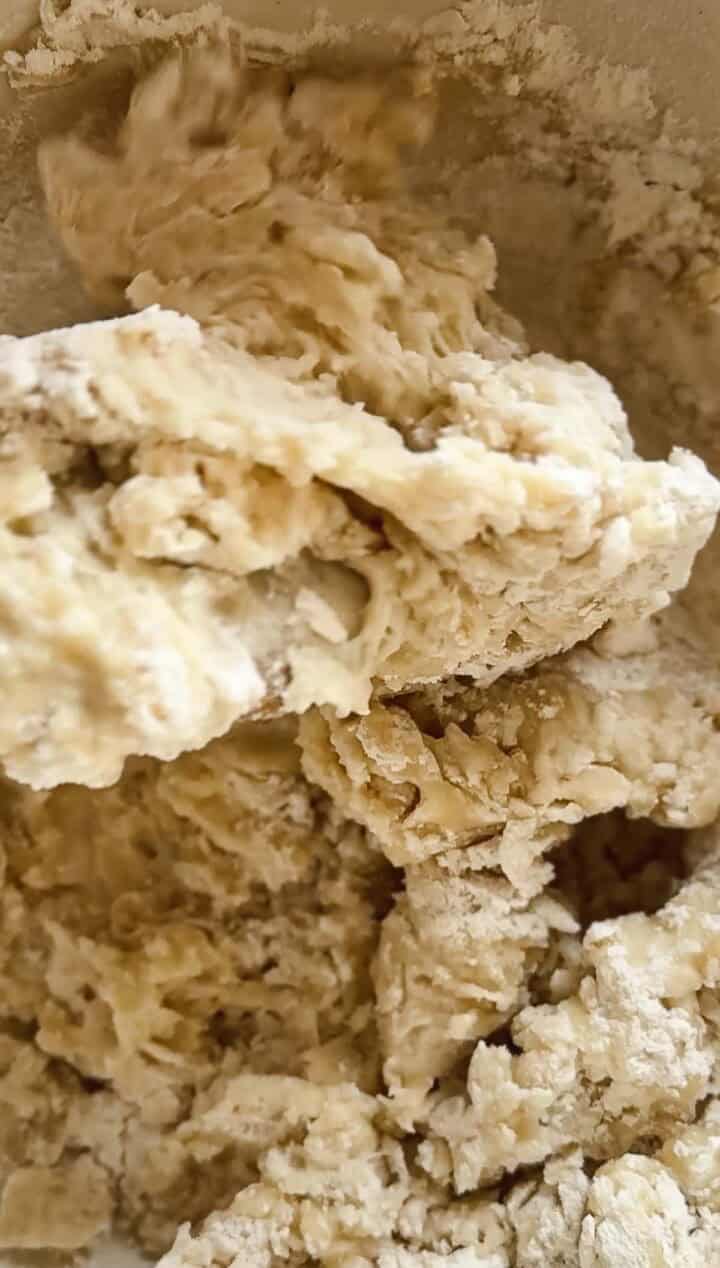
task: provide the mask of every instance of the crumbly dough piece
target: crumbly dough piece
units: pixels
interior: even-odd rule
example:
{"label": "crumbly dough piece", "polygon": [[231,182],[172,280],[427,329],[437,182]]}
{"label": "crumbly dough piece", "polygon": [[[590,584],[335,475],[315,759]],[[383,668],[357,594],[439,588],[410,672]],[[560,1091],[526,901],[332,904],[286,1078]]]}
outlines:
{"label": "crumbly dough piece", "polygon": [[[263,1180],[240,1193],[225,1212],[213,1214],[196,1234],[186,1224],[158,1268],[223,1268],[230,1263],[255,1268],[303,1268],[312,1263],[381,1268],[579,1268],[676,1268],[699,1268],[717,1263],[718,1220],[714,1210],[693,1206],[668,1169],[651,1156],[629,1153],[600,1167],[591,1180],[584,1172],[580,1152],[567,1153],[545,1166],[541,1176],[517,1181],[502,1202],[492,1188],[459,1203],[421,1180],[404,1159],[399,1144],[383,1133],[377,1103],[366,1097],[357,1117],[347,1119],[353,1100],[351,1088],[323,1089],[321,1096],[289,1081],[283,1090],[288,1114],[296,1124],[294,1143],[273,1145],[262,1164]],[[339,1141],[353,1149],[351,1166]],[[251,1091],[262,1099],[259,1085]]]}
{"label": "crumbly dough piece", "polygon": [[[40,787],[67,781],[109,784],[132,752],[168,758],[199,746],[269,700],[276,710],[328,703],[341,713],[365,708],[374,679],[395,687],[460,668],[485,682],[591,631],[611,614],[636,615],[665,602],[666,588],[682,584],[692,556],[710,528],[718,490],[699,462],[679,455],[672,467],[598,454],[605,475],[585,471],[577,486],[564,458],[554,468],[496,453],[464,436],[446,437],[430,453],[414,453],[382,419],[282,380],[244,354],[231,352],[183,318],[152,311],[144,316],[1,344],[4,485],[2,612],[6,652],[0,743],[8,773]],[[579,412],[591,426],[594,392],[615,408],[606,387],[591,371],[512,362],[498,373],[545,381],[561,428],[574,431],[578,417],[561,402],[568,373],[580,389]],[[478,533],[493,532],[499,545],[479,545]],[[349,493],[364,499],[361,513],[348,500]],[[565,600],[552,599],[551,575]],[[467,509],[448,518],[447,503]]]}
{"label": "crumbly dough piece", "polygon": [[459,1193],[496,1181],[503,1170],[534,1164],[561,1148],[578,1143],[587,1158],[612,1158],[656,1138],[672,1134],[674,1124],[691,1120],[700,1102],[713,1091],[717,1062],[717,1032],[713,1004],[718,985],[720,922],[720,860],[716,835],[712,847],[680,892],[652,917],[640,912],[591,925],[583,940],[582,973],[578,989],[557,1004],[532,1006],[517,1013],[509,1027],[515,1049],[479,1042],[469,1063],[466,1093],[449,1083],[430,1096],[427,1117],[429,1133],[417,1156],[436,1180],[447,1183],[450,1178]]}
{"label": "crumbly dough piece", "polygon": [[697,1205],[720,1216],[720,1099],[711,1098],[703,1113],[696,1123],[682,1128],[663,1144],[658,1155],[687,1196]]}
{"label": "crumbly dough piece", "polygon": [[[398,1121],[411,1130],[433,1085],[452,1071],[477,1040],[499,1031],[534,995],[565,1009],[564,998],[586,993],[591,931],[581,945],[577,934],[602,912],[652,911],[669,900],[685,872],[675,852],[664,869],[657,851],[636,842],[637,862],[622,824],[610,820],[620,872],[603,853],[603,834],[598,827],[580,859],[572,828],[618,808],[669,827],[696,827],[717,817],[720,795],[714,775],[720,756],[717,695],[702,660],[653,628],[636,631],[632,639],[610,631],[589,647],[483,692],[456,682],[374,706],[367,718],[343,722],[314,713],[301,720],[304,769],[375,833],[394,863],[405,863],[405,890],[384,922],[374,971],[385,1080]],[[510,1055],[495,1046],[488,1054],[488,1084],[504,1082],[499,1063]],[[575,1120],[562,1144],[590,1138],[600,1127],[582,1128]],[[497,1104],[498,1131],[508,1139],[508,1159],[516,1148],[505,1124],[506,1101]],[[528,1137],[532,1163],[545,1155],[540,1128]],[[546,888],[557,870],[562,889]],[[634,978],[628,978],[628,991],[641,990]],[[648,935],[643,916],[638,937]],[[624,1104],[623,1123],[633,1117]],[[648,1080],[660,1074],[648,1066]]]}
{"label": "crumbly dough piece", "polygon": [[377,1021],[384,1060],[383,1077],[392,1099],[392,1115],[410,1132],[426,1108],[426,1098],[434,1084],[469,1057],[477,1040],[496,1032],[530,1000],[530,981],[543,967],[551,948],[580,931],[575,915],[567,904],[549,892],[536,895],[530,902],[504,878],[482,869],[474,870],[447,856],[405,870],[405,890],[384,920],[374,970]]}
{"label": "crumbly dough piece", "polygon": [[429,135],[432,112],[425,82],[403,75],[341,83],[252,71],[226,46],[175,55],[139,84],[115,136],[80,133],[43,143],[41,169],[51,213],[87,284],[104,296],[173,307],[203,324],[154,307],[135,318],[0,343],[0,456],[8,495],[0,540],[3,677],[0,754],[9,775],[39,788],[70,781],[99,786],[114,782],[131,753],[168,759],[207,742],[246,714],[330,705],[339,715],[366,710],[373,688],[395,691],[458,671],[484,684],[588,637],[611,617],[629,621],[663,606],[683,583],[720,505],[720,488],[697,459],[677,451],[667,463],[643,463],[634,455],[624,413],[606,381],[585,366],[524,353],[520,332],[489,298],[496,268],[491,244],[450,229],[397,188],[400,149]]}
{"label": "crumbly dough piece", "polygon": [[5,55],[5,69],[12,84],[24,88],[44,88],[50,83],[57,85],[74,78],[81,69],[127,53],[129,46],[140,54],[144,41],[168,45],[183,40],[205,40],[209,31],[222,31],[224,27],[220,6],[212,0],[201,0],[193,10],[173,14],[130,4],[125,0],[34,0],[29,0],[25,30],[35,21],[34,6],[38,20],[35,43],[21,53],[13,50]]}
{"label": "crumbly dough piece", "polygon": [[510,675],[484,691],[458,679],[374,703],[366,716],[340,719],[329,709],[311,711],[302,719],[300,732],[304,769],[349,815],[372,830],[395,865],[414,864],[448,850],[468,851],[468,866],[500,868],[518,890],[531,896],[550,878],[541,856],[584,818],[622,807],[633,817],[645,816],[668,827],[699,827],[712,821],[720,808],[720,788],[713,774],[720,759],[720,692],[703,653],[658,623],[607,631],[587,646],[541,664],[523,676]]}
{"label": "crumbly dough piece", "polygon": [[[151,1251],[167,1247],[178,1223],[221,1210],[198,1240],[183,1232],[169,1262],[213,1265],[251,1236],[290,1262],[357,1262],[435,1268],[431,1255],[506,1268],[513,1237],[526,1239],[528,1266],[544,1235],[540,1209],[577,1245],[573,1202],[555,1173],[577,1133],[591,1157],[595,1137],[627,1147],[659,1123],[682,1159],[681,1128],[705,1089],[718,1034],[712,1012],[712,902],[718,903],[709,841],[696,848],[698,878],[646,925],[594,924],[582,943],[574,890],[548,890],[527,900],[503,877],[472,866],[472,849],[452,851],[407,868],[404,885],[371,836],[343,818],[302,775],[292,722],[245,724],[203,750],[166,766],[134,761],[117,787],[97,792],[73,786],[38,794],[9,783],[4,789],[0,1081],[4,1199],[0,1196],[0,1240],[16,1245],[15,1194],[29,1182],[51,1200],[80,1156],[98,1170],[97,1228],[112,1208],[118,1225]],[[647,1065],[644,1111],[634,1125],[621,1095],[639,1100],[624,1067],[633,1060],[639,1031],[619,1018],[604,1049],[604,1029],[618,1007],[611,948],[655,938],[651,964],[682,974],[676,943],[710,989],[662,980],[648,987],[642,964],[619,968],[622,1007],[648,995],[639,1034],[695,1037],[680,1053],[688,1076],[694,1059],[700,1077],[678,1089],[657,1065]],[[548,1162],[534,1217],[486,1188],[527,1150]],[[92,1237],[86,1206],[76,1206],[54,1228],[25,1220],[22,1241],[78,1247]],[[455,1199],[467,1129],[474,1149],[488,1149],[481,1194]],[[495,1036],[510,1021],[518,1048],[532,1035],[535,1087]],[[493,1046],[478,1045],[467,1086],[477,1089],[482,1070],[495,1091],[480,1109],[468,1097],[462,1075],[478,1040],[491,1037]],[[544,1105],[560,1079],[567,1119],[545,1121]],[[591,1062],[603,1096],[590,1081],[576,1089],[574,1061]],[[566,1017],[584,1019],[573,1042],[557,1039]],[[520,1144],[506,1135],[520,1115],[526,1127]],[[505,1052],[508,1069],[495,1082],[495,1063]],[[655,993],[679,995],[669,1009]],[[674,1049],[667,1059],[683,1083]],[[700,1202],[699,1181],[687,1182]]]}
{"label": "crumbly dough piece", "polygon": [[705,1261],[693,1233],[695,1222],[680,1189],[662,1165],[648,1157],[629,1154],[619,1160],[607,1164],[597,1172],[590,1187],[587,1215],[583,1223],[579,1247],[579,1268],[614,1268],[619,1264],[631,1264],[641,1268],[652,1268],[656,1265],[686,1265],[690,1268],[700,1268]]}
{"label": "crumbly dough piece", "polygon": [[[71,786],[41,795],[7,784],[1,794],[4,882],[0,891],[0,1179],[0,1245],[73,1247],[87,1244],[112,1210],[122,1226],[152,1251],[168,1247],[181,1220],[200,1218],[256,1178],[254,1159],[263,1140],[226,1141],[220,1153],[209,1152],[204,1123],[212,1102],[211,1088],[240,1073],[286,1083],[307,1078],[312,1089],[340,1080],[353,1085],[356,1099],[378,1088],[379,1063],[370,968],[382,917],[391,905],[396,876],[360,828],[345,822],[302,777],[291,725],[278,722],[252,725],[169,767],[136,764],[116,787],[99,793]],[[105,1197],[94,1201],[75,1163],[81,1156],[89,1167]],[[39,1215],[20,1214],[21,1195],[33,1191]],[[75,1181],[89,1192],[81,1205],[73,1198]]]}
{"label": "crumbly dough piece", "polygon": [[509,1220],[514,1234],[515,1268],[578,1268],[578,1246],[587,1204],[590,1181],[585,1169],[582,1151],[571,1149],[560,1153],[545,1164],[541,1173],[519,1180],[509,1192],[506,1205]]}
{"label": "crumbly dough piece", "polygon": [[400,1142],[383,1131],[381,1103],[351,1087],[317,1088],[291,1079],[232,1086],[217,1120],[217,1147],[224,1133],[248,1130],[253,1119],[252,1103],[265,1107],[265,1096],[272,1097],[278,1127],[260,1162],[260,1181],[240,1192],[225,1212],[211,1216],[196,1236],[187,1224],[180,1231],[174,1247],[160,1262],[159,1268],[217,1268],[231,1263],[256,1268],[316,1263],[389,1268],[509,1268],[510,1231],[502,1206],[490,1192],[460,1204],[413,1173]]}

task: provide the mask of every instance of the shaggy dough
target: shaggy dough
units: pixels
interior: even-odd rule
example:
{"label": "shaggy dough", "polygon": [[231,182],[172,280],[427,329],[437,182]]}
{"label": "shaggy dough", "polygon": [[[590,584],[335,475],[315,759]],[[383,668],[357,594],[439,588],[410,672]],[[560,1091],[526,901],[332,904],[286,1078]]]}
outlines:
{"label": "shaggy dough", "polygon": [[701,653],[658,623],[619,633],[610,628],[583,648],[544,662],[523,676],[509,676],[484,690],[457,679],[374,703],[365,716],[342,719],[327,710],[311,711],[302,718],[300,738],[306,775],[327,790],[350,816],[374,831],[394,865],[417,864],[443,851],[469,850],[473,866],[500,868],[520,892],[533,893],[549,878],[546,868],[530,865],[583,818],[623,807],[632,817],[647,816],[666,826],[698,826],[712,821],[720,809],[720,787],[712,775],[720,758],[720,690]]}
{"label": "shaggy dough", "polygon": [[[0,645],[2,649],[0,847],[0,1248],[76,1252],[115,1226],[170,1268],[694,1268],[712,1264],[720,1236],[720,1008],[720,787],[720,692],[687,628],[659,612],[683,583],[720,507],[720,489],[699,460],[682,451],[652,464],[635,456],[624,412],[607,382],[587,367],[528,352],[520,328],[493,303],[494,250],[418,206],[400,178],[405,147],[423,144],[433,123],[430,82],[414,73],[339,82],[251,69],[224,43],[171,55],[140,80],[117,127],[92,119],[42,145],[41,170],[51,215],[86,284],[102,302],[143,310],[108,322],[0,342]],[[66,70],[88,50],[69,42],[64,60],[40,48],[12,65],[34,83]],[[107,48],[114,38],[94,0],[84,5]],[[49,25],[72,33],[73,4]]]}
{"label": "shaggy dough", "polygon": [[585,366],[523,353],[517,330],[489,298],[495,267],[492,246],[449,229],[393,187],[400,146],[421,141],[431,126],[423,81],[361,79],[351,86],[247,71],[229,48],[171,58],[139,85],[111,145],[76,135],[46,141],[40,155],[50,210],[89,287],[139,306],[160,302],[190,316],[153,308],[134,318],[0,343],[0,450],[5,488],[0,601],[4,658],[0,712],[0,754],[8,774],[39,789],[70,781],[96,786],[113,783],[132,753],[169,759],[206,743],[243,716],[327,705],[340,715],[367,710],[370,694],[461,673],[482,684],[567,648],[612,619],[630,622],[661,607],[682,584],[720,506],[720,488],[696,458],[676,451],[668,462],[642,463],[634,454],[623,410],[606,381]]}
{"label": "shaggy dough", "polygon": [[257,1104],[255,1126],[234,1140],[230,1126],[217,1150],[212,1145],[211,1108],[231,1077],[266,1079],[271,1091],[307,1078],[309,1087],[343,1080],[370,1091],[378,1086],[379,1058],[374,1024],[370,963],[396,881],[393,870],[361,828],[343,821],[321,794],[302,779],[291,726],[273,722],[252,725],[170,766],[136,764],[116,787],[98,793],[70,786],[41,795],[8,784],[3,795],[2,1002],[0,1153],[6,1186],[0,1209],[0,1245],[15,1245],[20,1224],[25,1245],[43,1243],[55,1206],[45,1210],[39,1230],[32,1205],[20,1216],[17,1195],[26,1190],[35,1202],[42,1168],[61,1178],[68,1197],[61,1237],[44,1244],[80,1247],[94,1231],[71,1197],[77,1156],[92,1156],[103,1180],[105,1204],[96,1203],[103,1225],[109,1210],[150,1249],[166,1247],[181,1219],[201,1217],[251,1179],[267,1130],[261,1122],[282,1110]]}
{"label": "shaggy dough", "polygon": [[[72,786],[40,794],[8,783],[3,801],[2,1146],[4,1191],[0,1206],[0,1245],[79,1247],[114,1219],[148,1250],[163,1250],[180,1222],[222,1209],[199,1236],[183,1231],[166,1264],[223,1265],[253,1250],[259,1265],[307,1262],[430,1265],[445,1259],[507,1267],[518,1225],[529,1248],[520,1265],[542,1263],[533,1249],[544,1236],[557,1253],[566,1239],[576,1249],[592,1208],[582,1158],[604,1161],[660,1139],[658,1158],[694,1212],[720,1202],[712,1088],[718,1040],[717,978],[720,901],[717,837],[696,835],[669,865],[670,893],[681,887],[654,915],[639,914],[640,879],[630,914],[582,928],[583,902],[559,863],[573,843],[563,845],[555,863],[560,881],[526,903],[512,885],[453,850],[406,870],[405,887],[371,835],[348,820],[302,774],[291,724],[253,723],[168,766],[134,761],[116,788],[95,792]],[[530,1201],[526,1178],[511,1179],[519,1161],[544,1165],[545,1180]],[[628,884],[634,845],[629,839],[617,862]],[[516,1056],[496,1040],[510,1016]],[[37,1192],[49,1194],[38,1224]]]}
{"label": "shaggy dough", "polygon": [[[384,922],[376,966],[377,1010],[385,1060],[384,1077],[405,1126],[409,1128],[434,1080],[450,1071],[469,1043],[500,1029],[527,999],[527,983],[555,937],[579,932],[576,919],[546,887],[560,865],[570,883],[575,914],[584,915],[586,905],[563,860],[548,861],[548,853],[569,840],[575,824],[618,809],[676,829],[710,823],[720,811],[720,790],[715,775],[720,759],[720,693],[708,684],[704,662],[693,664],[688,647],[662,640],[653,630],[612,654],[612,635],[600,636],[595,645],[539,667],[521,679],[506,679],[485,691],[451,682],[374,706],[367,717],[343,722],[313,712],[301,720],[304,770],[356,819],[372,830],[393,863],[405,867],[405,890]],[[600,905],[610,891],[620,911],[619,876],[595,870]]]}

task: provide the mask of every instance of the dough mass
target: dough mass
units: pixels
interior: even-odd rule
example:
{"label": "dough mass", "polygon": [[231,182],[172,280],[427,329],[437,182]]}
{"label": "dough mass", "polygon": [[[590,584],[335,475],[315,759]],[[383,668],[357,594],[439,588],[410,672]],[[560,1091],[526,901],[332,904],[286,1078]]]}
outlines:
{"label": "dough mass", "polygon": [[431,74],[417,70],[334,79],[249,66],[230,40],[152,57],[113,126],[92,117],[40,144],[39,165],[50,218],[89,293],[124,317],[0,342],[0,606],[3,889],[0,1054],[0,1247],[73,1253],[116,1226],[168,1268],[442,1268],[604,1268],[710,1264],[720,1241],[720,1111],[716,1102],[720,966],[720,691],[701,650],[668,607],[714,527],[720,487],[699,459],[683,449],[652,463],[636,455],[624,410],[608,381],[586,365],[529,350],[521,326],[494,302],[495,250],[413,196],[403,161],[430,140],[436,103]]}

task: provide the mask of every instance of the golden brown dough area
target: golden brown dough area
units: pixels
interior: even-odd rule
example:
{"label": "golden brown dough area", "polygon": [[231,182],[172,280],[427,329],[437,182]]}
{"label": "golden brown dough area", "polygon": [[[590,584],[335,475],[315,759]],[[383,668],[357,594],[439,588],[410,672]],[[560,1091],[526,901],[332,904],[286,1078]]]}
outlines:
{"label": "golden brown dough area", "polygon": [[[710,1265],[720,1237],[718,1098],[720,919],[720,687],[692,630],[665,608],[713,528],[720,488],[699,460],[683,450],[652,464],[636,456],[624,410],[608,382],[584,364],[528,351],[521,327],[494,302],[495,250],[413,197],[401,180],[405,152],[429,138],[434,108],[432,76],[407,72],[333,80],[249,68],[235,45],[222,41],[167,57],[139,82],[110,134],[92,119],[42,144],[39,162],[51,216],[86,285],[101,301],[141,311],[109,321],[0,342],[0,635],[0,754],[7,777],[0,788],[0,1248],[76,1253],[115,1227],[170,1268],[692,1268]],[[24,73],[42,79],[43,57],[28,57]]]}

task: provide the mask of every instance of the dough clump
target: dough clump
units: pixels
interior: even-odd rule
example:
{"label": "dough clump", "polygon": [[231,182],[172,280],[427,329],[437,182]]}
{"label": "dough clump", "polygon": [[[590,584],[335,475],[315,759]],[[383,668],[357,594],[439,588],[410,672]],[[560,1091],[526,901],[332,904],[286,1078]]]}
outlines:
{"label": "dough clump", "polygon": [[694,456],[677,450],[667,462],[644,463],[635,455],[623,410],[606,380],[587,367],[524,351],[521,332],[492,301],[495,255],[487,239],[472,240],[413,202],[395,176],[403,147],[420,144],[430,131],[432,98],[422,77],[361,78],[351,84],[248,70],[229,46],[171,57],[139,84],[112,140],[74,134],[45,141],[39,162],[51,214],[87,285],[99,295],[144,309],[138,316],[0,343],[0,413],[3,502],[1,608],[6,667],[0,709],[0,757],[9,776],[41,789],[69,781],[100,787],[116,781],[131,754],[171,759],[222,734],[239,718],[330,706],[339,716],[366,711],[371,695],[462,673],[482,686],[586,639],[609,620],[634,621],[664,606],[685,580],[720,506],[720,488]]}
{"label": "dough clump", "polygon": [[[77,1254],[115,1230],[171,1268],[705,1268],[720,1245],[720,835],[720,687],[689,627],[665,611],[713,528],[720,488],[701,461],[683,450],[649,463],[635,453],[625,413],[607,380],[587,366],[529,350],[520,326],[494,302],[495,251],[414,198],[403,160],[430,137],[435,96],[430,76],[416,71],[338,79],[251,66],[230,39],[161,57],[136,82],[121,120],[90,118],[41,144],[40,169],[51,218],[87,288],[119,317],[0,343],[0,761],[0,1249]],[[53,60],[42,47],[12,65],[33,84],[68,70],[83,48]]]}

